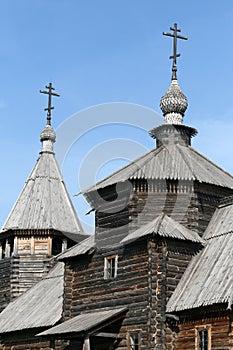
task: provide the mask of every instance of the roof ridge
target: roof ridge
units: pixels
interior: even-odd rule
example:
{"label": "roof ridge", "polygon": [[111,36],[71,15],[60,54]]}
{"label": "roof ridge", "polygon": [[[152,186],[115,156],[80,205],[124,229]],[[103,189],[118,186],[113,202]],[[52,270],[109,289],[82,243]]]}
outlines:
{"label": "roof ridge", "polygon": [[183,151],[183,147],[187,148],[188,147],[189,149],[192,147],[179,145],[175,145],[176,149],[177,148],[185,163],[188,167],[190,171],[194,177],[195,181],[197,178],[192,166],[191,165],[189,161],[185,155]]}
{"label": "roof ridge", "polygon": [[228,234],[232,234],[233,232],[233,230],[232,230],[218,234],[215,235],[210,237],[204,238],[202,238],[206,241],[209,241],[215,238],[217,238],[228,235]]}
{"label": "roof ridge", "polygon": [[188,146],[191,151],[197,154],[207,161],[211,164],[217,168],[221,171],[222,171],[233,179],[233,175],[228,172],[224,169],[215,163],[211,160],[209,159],[201,153],[195,149],[191,146]]}

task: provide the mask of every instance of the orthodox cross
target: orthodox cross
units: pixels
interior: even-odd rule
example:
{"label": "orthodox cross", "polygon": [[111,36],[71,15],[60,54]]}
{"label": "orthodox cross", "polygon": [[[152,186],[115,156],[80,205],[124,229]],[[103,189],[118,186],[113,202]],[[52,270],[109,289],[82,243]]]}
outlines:
{"label": "orthodox cross", "polygon": [[172,80],[177,79],[176,73],[177,71],[177,63],[176,58],[181,56],[177,52],[177,39],[181,39],[186,40],[188,39],[188,37],[179,35],[178,34],[181,30],[177,28],[177,24],[175,22],[174,27],[170,27],[170,30],[174,31],[172,32],[174,33],[163,32],[163,36],[164,35],[168,36],[173,37],[173,55],[169,57],[169,59],[173,59],[172,74]]}
{"label": "orthodox cross", "polygon": [[59,97],[60,95],[56,93],[52,92],[56,89],[52,86],[52,83],[49,83],[49,85],[44,87],[47,89],[48,89],[48,91],[42,90],[40,90],[40,93],[43,93],[48,95],[48,107],[43,109],[46,111],[47,111],[47,125],[51,125],[51,110],[52,110],[55,108],[51,106],[52,98],[52,96],[56,96]]}

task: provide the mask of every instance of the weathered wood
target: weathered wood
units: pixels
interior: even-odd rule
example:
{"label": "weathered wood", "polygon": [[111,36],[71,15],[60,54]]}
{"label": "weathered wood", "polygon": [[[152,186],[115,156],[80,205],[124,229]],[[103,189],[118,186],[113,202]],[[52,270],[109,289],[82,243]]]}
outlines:
{"label": "weathered wood", "polygon": [[118,334],[116,333],[99,332],[97,333],[95,333],[94,336],[99,337],[113,338],[117,338],[118,336]]}

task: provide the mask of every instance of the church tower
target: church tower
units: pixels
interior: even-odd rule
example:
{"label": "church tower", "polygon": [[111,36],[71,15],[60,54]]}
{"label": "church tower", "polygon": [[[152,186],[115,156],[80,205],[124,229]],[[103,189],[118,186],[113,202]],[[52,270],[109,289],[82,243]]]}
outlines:
{"label": "church tower", "polygon": [[40,136],[42,147],[39,157],[20,194],[2,228],[0,234],[0,311],[13,299],[18,296],[34,284],[45,274],[49,271],[51,257],[61,252],[87,237],[83,231],[67,191],[65,184],[55,157],[53,146],[56,139],[56,135],[51,125],[51,96],[60,96],[52,91],[54,90],[51,83],[45,88],[49,89],[41,92],[48,94],[49,99],[47,111],[47,124],[42,132]]}
{"label": "church tower", "polygon": [[153,220],[157,216],[163,212],[188,228],[197,232],[202,236],[221,198],[228,196],[233,194],[233,177],[191,147],[191,138],[197,134],[197,129],[183,124],[184,115],[188,106],[188,102],[178,83],[177,76],[177,59],[180,55],[177,51],[177,39],[188,39],[186,37],[179,35],[180,30],[175,23],[171,29],[172,33],[162,33],[173,38],[173,53],[170,57],[173,61],[171,83],[165,95],[161,98],[160,105],[164,118],[164,124],[156,127],[149,132],[150,136],[156,139],[156,147],[138,159],[86,190],[84,194],[92,207],[96,212],[96,238],[100,245],[106,245],[118,242],[130,232]]}

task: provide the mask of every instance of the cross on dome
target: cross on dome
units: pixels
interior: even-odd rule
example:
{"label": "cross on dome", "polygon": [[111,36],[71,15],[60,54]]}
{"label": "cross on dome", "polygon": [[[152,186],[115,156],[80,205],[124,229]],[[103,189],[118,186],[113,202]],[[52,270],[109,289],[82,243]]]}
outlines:
{"label": "cross on dome", "polygon": [[182,31],[177,27],[177,23],[174,23],[174,27],[170,27],[170,30],[174,31],[172,32],[174,33],[163,32],[163,35],[173,37],[173,55],[169,57],[169,59],[173,59],[172,74],[172,80],[176,80],[177,78],[176,74],[177,70],[177,57],[180,57],[180,55],[181,54],[177,53],[177,39],[181,39],[186,40],[189,38],[185,36],[177,35],[179,34],[177,33]]}
{"label": "cross on dome", "polygon": [[177,70],[177,57],[180,57],[180,55],[177,51],[177,39],[182,39],[187,40],[188,38],[184,36],[177,34],[182,30],[178,29],[176,22],[173,27],[169,28],[174,32],[172,33],[163,32],[163,35],[173,37],[173,55],[168,58],[173,59],[172,74],[172,80],[170,85],[165,95],[161,98],[160,103],[160,107],[163,113],[165,120],[165,124],[182,124],[184,115],[188,105],[188,102],[186,97],[181,90],[178,83],[176,74]]}
{"label": "cross on dome", "polygon": [[55,108],[51,106],[52,98],[52,96],[60,97],[60,95],[56,93],[52,92],[56,89],[52,86],[52,83],[49,83],[49,85],[44,87],[47,89],[48,89],[48,91],[42,90],[40,90],[40,93],[43,93],[48,95],[48,107],[43,109],[46,111],[47,111],[47,125],[51,125],[51,110],[52,110]]}
{"label": "cross on dome", "polygon": [[42,151],[40,152],[52,152],[53,154],[53,143],[55,142],[56,138],[56,134],[54,130],[52,129],[51,124],[51,110],[55,108],[51,106],[52,100],[52,96],[56,96],[59,97],[60,95],[56,93],[52,92],[55,90],[51,83],[49,83],[48,87],[46,84],[45,88],[49,90],[48,91],[44,90],[40,90],[40,93],[43,93],[48,95],[48,107],[43,109],[48,112],[47,113],[47,124],[42,132],[40,136],[40,139],[42,143]]}

